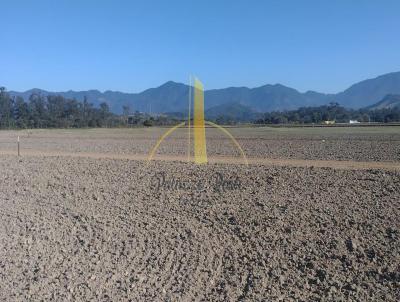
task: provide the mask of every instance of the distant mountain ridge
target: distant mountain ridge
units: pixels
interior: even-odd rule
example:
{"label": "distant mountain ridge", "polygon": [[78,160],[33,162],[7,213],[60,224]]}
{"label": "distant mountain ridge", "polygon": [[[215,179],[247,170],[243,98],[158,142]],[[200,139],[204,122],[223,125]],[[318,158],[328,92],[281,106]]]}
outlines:
{"label": "distant mountain ridge", "polygon": [[386,96],[380,101],[379,102],[367,107],[366,108],[370,110],[389,109],[398,108],[400,109],[400,95],[399,95],[390,94]]}
{"label": "distant mountain ridge", "polygon": [[357,108],[366,107],[383,99],[386,95],[391,94],[400,94],[400,72],[395,72],[382,75],[377,77],[373,79],[369,79],[355,84],[341,93],[336,94],[336,99],[339,103],[344,105],[350,108]]}
{"label": "distant mountain ridge", "polygon": [[[313,91],[302,93],[292,88],[279,84],[271,85],[269,84],[254,88],[240,87],[232,87],[220,89],[205,90],[205,109],[228,104],[240,104],[256,112],[292,110],[300,107],[324,105],[330,102],[337,102],[346,107],[356,109],[369,106],[380,101],[388,94],[400,94],[400,72],[393,72],[357,83],[342,92],[335,94],[326,94]],[[109,91],[101,92],[97,90],[80,91],[52,92],[38,89],[34,89],[23,92],[10,91],[11,96],[21,96],[27,101],[31,93],[40,93],[44,95],[61,95],[67,98],[72,98],[82,101],[85,97],[95,105],[105,102],[109,104],[111,111],[118,113],[122,113],[122,106],[127,105],[133,110],[156,113],[171,112],[182,112],[188,110],[189,86],[181,83],[170,81],[158,87],[151,88],[139,93],[125,93],[117,91]]]}

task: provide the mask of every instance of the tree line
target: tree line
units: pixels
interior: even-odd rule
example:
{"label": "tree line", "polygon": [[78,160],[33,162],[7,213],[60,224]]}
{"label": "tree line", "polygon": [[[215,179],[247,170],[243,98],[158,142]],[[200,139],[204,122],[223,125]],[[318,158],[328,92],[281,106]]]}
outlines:
{"label": "tree line", "polygon": [[[134,126],[173,125],[178,123],[180,118],[163,115],[154,116],[136,111],[133,115],[129,107],[123,106],[123,115],[118,115],[111,112],[107,103],[103,102],[97,108],[85,98],[82,102],[72,99],[68,99],[58,95],[51,95],[31,94],[27,102],[21,97],[11,97],[4,87],[0,87],[0,128],[73,128],[96,127],[115,127]],[[334,121],[340,123],[344,123],[350,120],[356,120],[360,122],[377,122],[381,123],[394,122],[400,122],[400,109],[396,108],[375,110],[361,109],[356,110],[344,108],[337,103],[331,103],[327,105],[316,107],[303,107],[296,110],[270,112],[259,114],[254,123],[261,124],[309,124],[313,123],[317,124],[327,121]],[[217,119],[217,123],[226,124],[224,120]],[[229,125],[238,122],[229,120]]]}
{"label": "tree line", "polygon": [[44,128],[97,127],[114,126],[120,122],[118,117],[110,112],[109,107],[106,103],[101,103],[97,108],[85,98],[82,102],[72,99],[68,99],[58,95],[52,95],[44,96],[40,94],[31,94],[27,103],[22,97],[11,97],[7,92],[4,87],[0,87],[0,128]]}
{"label": "tree line", "polygon": [[348,109],[336,103],[329,103],[331,104],[315,107],[303,107],[296,110],[270,112],[264,113],[262,117],[256,120],[255,123],[262,124],[285,124],[289,123],[298,124],[313,124],[311,123],[319,124],[325,121],[334,121],[338,123],[347,123],[351,120],[355,120],[361,122],[376,122],[381,123],[396,122],[400,122],[400,110],[398,107],[387,109],[381,109],[369,110],[365,108],[356,110],[352,109]]}
{"label": "tree line", "polygon": [[0,87],[0,128],[6,129],[17,128],[74,128],[97,127],[115,127],[138,126],[169,125],[177,123],[177,120],[163,115],[151,116],[147,113],[135,112],[133,114],[128,106],[123,106],[123,115],[118,115],[111,112],[107,103],[101,102],[97,108],[84,97],[84,101],[78,101],[75,99],[69,99],[59,95],[44,95],[32,93],[26,103],[22,97],[11,97],[4,87]]}

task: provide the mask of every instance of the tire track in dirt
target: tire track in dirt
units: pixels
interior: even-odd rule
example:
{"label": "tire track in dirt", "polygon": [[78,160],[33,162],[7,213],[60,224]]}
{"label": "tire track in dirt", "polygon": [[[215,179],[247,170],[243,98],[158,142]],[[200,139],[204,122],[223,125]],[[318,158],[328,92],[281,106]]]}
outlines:
{"label": "tire track in dirt", "polygon": [[[328,168],[344,170],[361,170],[374,169],[391,170],[393,171],[400,170],[400,162],[375,162],[357,161],[321,160],[288,159],[264,158],[256,158],[247,158],[249,165],[281,166],[296,167],[309,167]],[[107,153],[81,152],[70,152],[48,151],[29,149],[30,150],[25,150],[20,154],[24,157],[38,156],[41,157],[76,157],[81,158],[104,159],[130,160],[139,161],[145,161],[149,158],[147,154],[129,154]],[[207,157],[210,163],[226,164],[245,164],[242,158],[222,156]],[[153,160],[160,161],[170,161],[187,162],[186,156],[181,156],[166,154],[158,155]],[[16,152],[9,150],[0,150],[0,155],[12,155],[16,156]]]}

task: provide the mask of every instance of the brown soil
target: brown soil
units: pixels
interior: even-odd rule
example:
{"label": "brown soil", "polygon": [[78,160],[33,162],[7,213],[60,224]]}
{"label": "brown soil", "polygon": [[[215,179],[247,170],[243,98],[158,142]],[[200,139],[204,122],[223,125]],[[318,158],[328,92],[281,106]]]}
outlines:
{"label": "brown soil", "polygon": [[[32,139],[30,147],[22,149],[22,157],[17,157],[11,146],[0,150],[0,301],[321,301],[398,301],[400,296],[400,179],[399,160],[394,157],[374,162],[365,157],[342,160],[316,157],[311,160],[304,158],[254,156],[258,151],[249,152],[250,166],[239,164],[241,160],[223,149],[223,155],[211,153],[210,164],[199,166],[184,162],[184,152],[175,154],[170,150],[181,150],[177,139],[157,155],[161,159],[146,164],[147,152],[121,152],[119,139],[105,139],[107,152],[100,148],[79,148],[78,142],[66,136],[51,147],[40,148],[40,139]],[[0,138],[4,138],[11,132],[2,132]],[[385,156],[399,147],[392,146]],[[259,148],[257,143],[251,143],[255,151]],[[72,141],[75,148],[67,148]],[[374,151],[362,151],[364,155]]]}
{"label": "brown soil", "polygon": [[[239,143],[248,157],[253,158],[308,160],[330,160],[372,162],[400,162],[400,127],[365,127],[361,128],[335,128],[280,129],[262,128],[236,128],[228,129]],[[131,154],[147,155],[167,128],[159,128],[133,129],[41,130],[7,131],[0,131],[0,150],[16,151],[16,142],[18,134],[21,139],[21,152],[32,150],[39,150],[44,152],[83,153]],[[238,151],[229,139],[220,130],[210,128],[206,130],[207,142],[207,152],[209,156],[219,156],[234,157],[239,155]],[[187,156],[187,129],[178,129],[160,145],[158,152],[159,155]]]}
{"label": "brown soil", "polygon": [[[224,164],[249,165],[284,166],[297,167],[320,167],[336,169],[345,169],[349,170],[368,169],[400,170],[400,162],[373,162],[369,161],[365,162],[355,161],[323,160],[284,159],[260,158],[249,158],[226,156],[213,156],[208,158],[208,163],[220,163]],[[123,159],[141,161],[149,161],[149,154],[122,154],[104,153],[74,152],[52,151],[34,150],[30,149],[22,151],[21,156],[25,156],[68,157],[77,157],[99,159]],[[163,154],[155,156],[153,160],[157,161],[188,162],[187,157],[180,155]],[[7,155],[16,156],[16,152],[9,150],[0,150],[0,155]]]}

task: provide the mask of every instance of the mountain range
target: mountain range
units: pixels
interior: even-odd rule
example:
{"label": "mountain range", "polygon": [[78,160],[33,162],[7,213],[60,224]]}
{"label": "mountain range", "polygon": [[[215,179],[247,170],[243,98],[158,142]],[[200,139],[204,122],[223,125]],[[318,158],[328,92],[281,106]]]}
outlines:
{"label": "mountain range", "polygon": [[[394,72],[379,76],[373,79],[368,79],[355,84],[343,91],[336,94],[328,94],[312,91],[302,93],[293,88],[278,84],[269,84],[254,88],[242,87],[233,87],[208,90],[204,92],[206,111],[216,107],[214,111],[219,112],[224,111],[224,106],[229,106],[233,108],[239,104],[246,107],[255,112],[262,112],[290,110],[306,106],[317,106],[327,104],[331,102],[337,102],[345,107],[356,109],[371,106],[380,101],[388,94],[400,94],[400,72]],[[129,106],[132,111],[138,111],[155,113],[176,112],[185,112],[188,108],[189,86],[181,83],[170,81],[156,88],[151,88],[139,93],[125,93],[117,91],[109,91],[101,92],[97,90],[78,91],[54,92],[38,89],[33,89],[23,92],[10,91],[11,96],[20,96],[27,100],[32,93],[39,93],[43,95],[61,95],[67,98],[72,98],[82,101],[85,97],[96,106],[105,101],[113,113],[122,113],[122,106]]]}
{"label": "mountain range", "polygon": [[367,109],[373,110],[386,109],[390,109],[395,108],[395,107],[400,109],[400,95],[398,95],[390,94],[386,96],[379,102],[367,107]]}

